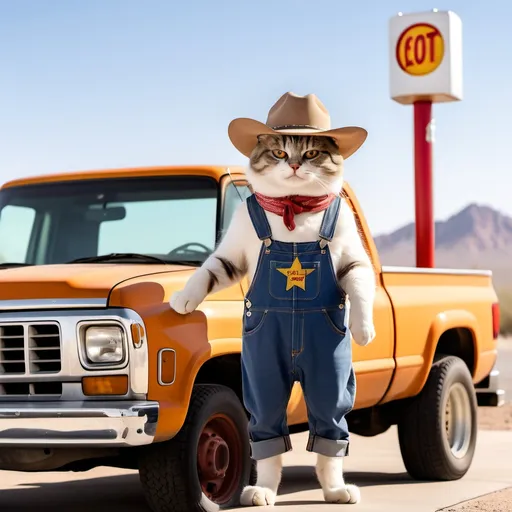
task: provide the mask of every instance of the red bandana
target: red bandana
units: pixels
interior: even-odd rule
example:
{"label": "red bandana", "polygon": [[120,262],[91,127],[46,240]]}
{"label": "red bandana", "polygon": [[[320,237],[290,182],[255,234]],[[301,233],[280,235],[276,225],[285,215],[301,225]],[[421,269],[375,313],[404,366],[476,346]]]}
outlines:
{"label": "red bandana", "polygon": [[296,195],[277,197],[271,197],[256,193],[254,193],[259,204],[266,210],[283,217],[283,221],[287,228],[292,232],[295,228],[294,215],[306,212],[316,212],[324,210],[329,206],[336,196],[332,194],[317,197],[313,196],[306,196]]}

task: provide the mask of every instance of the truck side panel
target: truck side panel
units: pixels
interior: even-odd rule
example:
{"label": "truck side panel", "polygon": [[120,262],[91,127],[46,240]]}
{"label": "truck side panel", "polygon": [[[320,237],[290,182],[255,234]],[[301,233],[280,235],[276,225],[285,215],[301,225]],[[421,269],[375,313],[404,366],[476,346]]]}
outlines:
{"label": "truck side panel", "polygon": [[498,300],[492,285],[490,272],[430,269],[383,267],[382,278],[394,306],[396,341],[395,355],[396,359],[396,372],[383,403],[415,395],[420,392],[427,378],[441,335],[451,329],[464,329],[464,339],[460,345],[471,360],[469,365],[475,384],[483,379],[490,371],[495,362],[497,353],[497,341],[493,339],[492,304]]}
{"label": "truck side panel", "polygon": [[394,354],[396,339],[393,311],[393,305],[381,276],[381,266],[378,253],[358,200],[349,184],[345,182],[342,191],[342,196],[352,211],[361,240],[372,263],[376,277],[377,287],[374,308],[374,321],[376,336],[370,345],[362,347],[353,344],[353,357],[357,378],[357,392],[355,409],[376,405],[384,396],[390,384],[395,368]]}
{"label": "truck side panel", "polygon": [[392,306],[386,290],[379,284],[377,288],[374,306],[374,323],[376,331],[376,338],[367,346],[361,347],[353,343],[353,357],[357,389],[355,409],[370,407],[377,404],[383,397],[390,384],[395,367],[394,354],[394,345],[395,333]]}

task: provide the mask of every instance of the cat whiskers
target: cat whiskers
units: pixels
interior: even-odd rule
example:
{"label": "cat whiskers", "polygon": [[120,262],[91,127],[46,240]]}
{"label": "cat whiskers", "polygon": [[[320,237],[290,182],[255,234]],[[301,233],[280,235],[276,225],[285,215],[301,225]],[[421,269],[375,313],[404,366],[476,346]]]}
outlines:
{"label": "cat whiskers", "polygon": [[319,178],[317,174],[310,171],[303,171],[305,175],[306,174],[311,175],[315,181],[321,185],[326,191],[330,193],[332,191],[331,190],[327,183],[320,178]]}

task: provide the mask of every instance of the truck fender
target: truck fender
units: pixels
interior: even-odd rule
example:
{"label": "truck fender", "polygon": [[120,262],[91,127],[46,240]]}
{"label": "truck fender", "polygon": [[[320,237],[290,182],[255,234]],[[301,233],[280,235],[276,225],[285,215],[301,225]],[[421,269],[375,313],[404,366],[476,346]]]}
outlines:
{"label": "truck fender", "polygon": [[477,319],[471,312],[464,310],[458,310],[454,309],[438,313],[434,318],[429,329],[424,355],[424,361],[421,374],[422,378],[418,380],[419,389],[415,390],[414,394],[419,393],[424,386],[428,378],[431,366],[432,366],[439,341],[444,333],[451,329],[463,328],[469,330],[473,343],[474,352],[478,354],[478,348],[477,344],[479,327]]}
{"label": "truck fender", "polygon": [[[207,362],[220,357],[230,355],[240,356],[242,340],[238,338],[218,338],[220,339],[205,340],[205,343],[196,345],[196,351],[189,353],[191,357],[186,366],[186,378],[181,378],[181,385],[175,389],[167,396],[168,400],[160,400],[161,410],[161,421],[158,426],[157,431],[157,441],[161,441],[169,439],[175,436],[182,427],[185,421],[194,384],[201,369]],[[212,382],[222,380],[222,376],[217,377],[214,374]]]}

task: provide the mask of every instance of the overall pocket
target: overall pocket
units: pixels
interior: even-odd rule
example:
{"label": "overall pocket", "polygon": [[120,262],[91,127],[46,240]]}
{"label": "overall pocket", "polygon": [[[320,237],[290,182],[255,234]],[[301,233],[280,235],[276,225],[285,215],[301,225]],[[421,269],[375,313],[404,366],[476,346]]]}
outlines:
{"label": "overall pocket", "polygon": [[317,261],[301,261],[297,257],[293,262],[272,260],[270,263],[269,292],[272,297],[279,300],[313,300],[318,297],[320,290],[321,274],[320,263]]}
{"label": "overall pocket", "polygon": [[266,316],[267,316],[268,310],[251,310],[253,309],[244,311],[243,328],[243,336],[246,337],[253,335],[257,332],[263,327]]}
{"label": "overall pocket", "polygon": [[325,321],[334,332],[339,335],[345,336],[348,330],[348,323],[347,312],[344,306],[343,308],[331,308],[322,310],[324,317]]}

